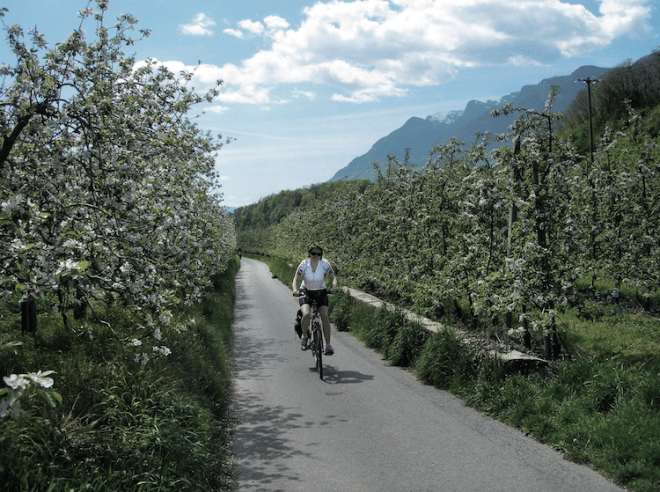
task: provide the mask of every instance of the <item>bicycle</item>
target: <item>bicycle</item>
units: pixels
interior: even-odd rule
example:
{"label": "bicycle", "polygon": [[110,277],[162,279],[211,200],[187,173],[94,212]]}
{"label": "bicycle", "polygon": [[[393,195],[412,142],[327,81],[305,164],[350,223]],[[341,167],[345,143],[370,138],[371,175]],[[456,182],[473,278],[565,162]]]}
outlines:
{"label": "bicycle", "polygon": [[[308,342],[307,348],[311,351],[315,361],[316,368],[319,374],[319,378],[323,381],[323,367],[322,360],[323,356],[324,344],[321,315],[318,310],[317,299],[310,299],[311,314],[310,315],[310,330],[312,335]],[[305,297],[304,289],[296,295],[296,293],[292,294],[296,297]]]}

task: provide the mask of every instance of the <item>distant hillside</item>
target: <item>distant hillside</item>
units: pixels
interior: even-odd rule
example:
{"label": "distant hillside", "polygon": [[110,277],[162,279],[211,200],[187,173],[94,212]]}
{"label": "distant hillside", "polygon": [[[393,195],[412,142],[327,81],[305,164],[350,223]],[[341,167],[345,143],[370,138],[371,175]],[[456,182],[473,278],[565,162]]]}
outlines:
{"label": "distant hillside", "polygon": [[340,181],[320,183],[294,190],[284,190],[278,193],[262,198],[258,203],[236,208],[232,211],[237,232],[256,229],[266,229],[271,226],[277,224],[285,217],[297,210],[304,210],[319,201],[330,202],[334,197],[343,196],[350,190],[358,190],[362,191],[371,184],[367,181]]}
{"label": "distant hillside", "polygon": [[376,175],[372,163],[377,162],[386,167],[388,154],[394,155],[399,161],[403,160],[406,149],[410,149],[410,163],[421,166],[426,164],[430,152],[436,145],[448,143],[453,137],[470,144],[477,132],[503,133],[510,124],[515,120],[516,116],[492,118],[490,110],[510,103],[519,108],[543,110],[553,84],[560,87],[560,93],[553,107],[554,112],[563,112],[585,84],[575,83],[578,79],[589,77],[600,77],[609,69],[592,66],[583,66],[567,76],[559,76],[542,80],[539,84],[523,86],[520,91],[504,96],[498,101],[481,102],[473,100],[468,103],[463,111],[452,111],[446,114],[438,114],[424,118],[412,117],[403,126],[377,141],[367,153],[352,160],[346,167],[339,170],[329,181],[360,179],[375,179]]}

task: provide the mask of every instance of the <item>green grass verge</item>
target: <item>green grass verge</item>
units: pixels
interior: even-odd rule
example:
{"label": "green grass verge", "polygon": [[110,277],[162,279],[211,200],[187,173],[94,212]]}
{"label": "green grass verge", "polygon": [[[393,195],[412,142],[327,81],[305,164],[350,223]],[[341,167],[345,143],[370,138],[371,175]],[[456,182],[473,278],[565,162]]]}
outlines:
{"label": "green grass verge", "polygon": [[[167,338],[172,354],[141,367],[125,356],[117,341],[106,331],[95,329],[93,338],[77,336],[64,330],[57,318],[42,314],[39,319],[39,330],[36,336],[22,338],[14,314],[5,306],[0,324],[0,333],[22,341],[15,353],[6,350],[0,361],[0,375],[30,372],[45,368],[55,371],[55,388],[62,396],[62,403],[54,408],[34,400],[22,417],[0,419],[0,480],[4,490],[23,491],[195,491],[229,490],[230,473],[226,448],[228,441],[225,411],[229,395],[231,348],[231,326],[234,297],[234,276],[239,264],[236,259],[226,272],[214,279],[215,288],[202,303],[178,314],[179,322]],[[115,328],[119,321],[131,322],[124,312],[119,310],[106,313],[115,317]]]}
{"label": "green grass verge", "polygon": [[297,262],[295,265],[287,261],[280,258],[263,256],[257,255],[247,254],[243,256],[264,262],[269,268],[273,277],[278,279],[290,288],[295,274],[295,271],[298,265]]}

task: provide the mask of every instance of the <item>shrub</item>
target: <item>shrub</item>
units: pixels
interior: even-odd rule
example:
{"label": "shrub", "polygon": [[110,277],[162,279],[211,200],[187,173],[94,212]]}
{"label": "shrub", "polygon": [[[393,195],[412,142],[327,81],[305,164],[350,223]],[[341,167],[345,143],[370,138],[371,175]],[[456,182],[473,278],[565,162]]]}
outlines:
{"label": "shrub", "polygon": [[469,379],[474,370],[470,361],[469,349],[459,341],[453,331],[445,330],[431,335],[415,365],[419,379],[426,384],[429,384],[441,389],[459,389],[463,382]]}
{"label": "shrub", "polygon": [[392,364],[396,366],[408,367],[419,357],[429,337],[429,333],[421,324],[413,322],[408,322],[402,327],[398,331],[387,351],[387,357]]}
{"label": "shrub", "polygon": [[350,295],[340,290],[335,296],[330,298],[331,309],[330,310],[330,318],[331,320],[339,331],[348,331],[352,320],[352,299]]}
{"label": "shrub", "polygon": [[399,331],[406,323],[404,312],[399,308],[391,309],[386,307],[382,307],[376,311],[375,315],[368,320],[365,334],[367,346],[375,349],[385,354]]}

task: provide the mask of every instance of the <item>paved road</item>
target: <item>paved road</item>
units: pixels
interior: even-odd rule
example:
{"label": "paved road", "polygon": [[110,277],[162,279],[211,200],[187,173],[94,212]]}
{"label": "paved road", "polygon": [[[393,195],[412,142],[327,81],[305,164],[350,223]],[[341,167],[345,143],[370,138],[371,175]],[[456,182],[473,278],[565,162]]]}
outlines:
{"label": "paved road", "polygon": [[334,356],[324,358],[327,379],[321,381],[314,369],[311,354],[301,351],[292,326],[297,304],[287,286],[272,278],[266,264],[244,257],[237,278],[237,298],[235,312],[235,409],[237,421],[234,436],[234,452],[237,463],[239,491],[455,492],[475,491],[502,492],[604,492],[621,491],[592,470],[568,462],[551,449],[525,437],[519,432],[465,407],[452,395],[421,384],[407,371],[386,365],[376,353],[366,348],[347,333],[333,332]]}

